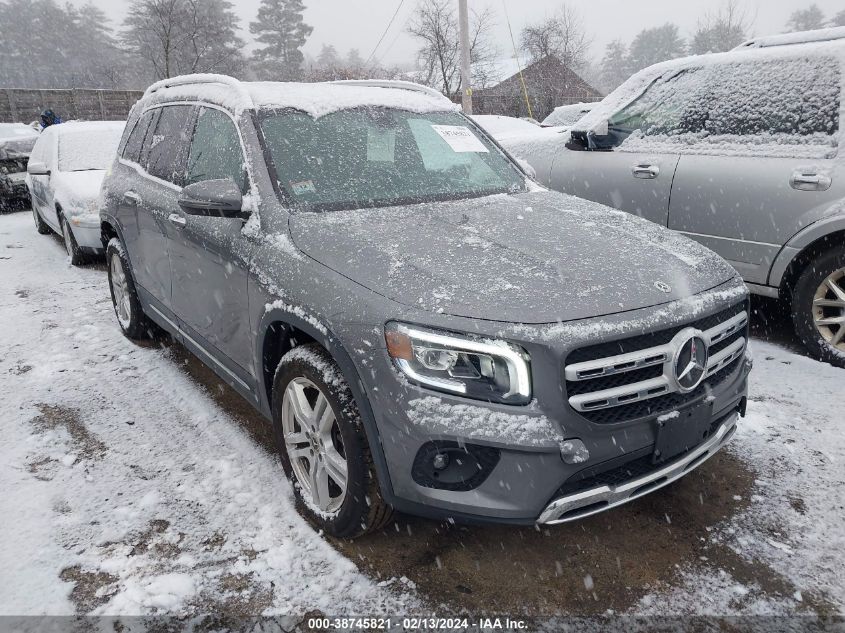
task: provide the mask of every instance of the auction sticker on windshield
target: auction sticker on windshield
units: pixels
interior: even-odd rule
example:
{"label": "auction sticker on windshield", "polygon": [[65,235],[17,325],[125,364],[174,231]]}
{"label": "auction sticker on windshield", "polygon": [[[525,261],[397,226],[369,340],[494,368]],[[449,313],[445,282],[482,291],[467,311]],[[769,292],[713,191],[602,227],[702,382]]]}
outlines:
{"label": "auction sticker on windshield", "polygon": [[470,129],[464,126],[436,125],[431,125],[435,132],[443,138],[456,153],[489,153],[489,151],[480,140],[473,133]]}

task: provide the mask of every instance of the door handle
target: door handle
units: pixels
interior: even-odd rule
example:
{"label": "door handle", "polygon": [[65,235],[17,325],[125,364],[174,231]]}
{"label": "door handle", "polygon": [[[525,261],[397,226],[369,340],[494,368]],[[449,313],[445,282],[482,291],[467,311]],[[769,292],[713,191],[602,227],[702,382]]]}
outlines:
{"label": "door handle", "polygon": [[141,197],[136,193],[132,191],[125,192],[123,197],[126,202],[137,206],[141,205],[142,201]]}
{"label": "door handle", "polygon": [[816,173],[812,173],[794,172],[790,179],[790,186],[794,189],[801,191],[826,191],[832,186],[832,179],[828,176]]}
{"label": "door handle", "polygon": [[171,214],[168,218],[169,222],[175,225],[180,228],[186,227],[187,222],[186,218],[178,214]]}
{"label": "door handle", "polygon": [[639,164],[632,167],[632,173],[635,178],[642,179],[655,179],[659,176],[660,170],[659,166],[650,164]]}

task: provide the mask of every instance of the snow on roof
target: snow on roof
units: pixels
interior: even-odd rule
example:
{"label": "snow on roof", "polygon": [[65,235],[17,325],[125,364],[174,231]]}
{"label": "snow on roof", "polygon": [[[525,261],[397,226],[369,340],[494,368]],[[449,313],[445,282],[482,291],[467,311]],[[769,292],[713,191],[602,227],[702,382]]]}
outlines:
{"label": "snow on roof", "polygon": [[781,46],[805,43],[830,41],[840,39],[845,39],[845,27],[834,27],[808,31],[780,34],[755,38],[745,42],[733,50],[739,50],[751,48],[763,48],[777,46]]}
{"label": "snow on roof", "polygon": [[[599,134],[604,134],[603,129],[609,118],[639,97],[651,83],[662,77],[667,80],[681,71],[692,68],[706,68],[720,65],[761,62],[792,59],[796,57],[796,46],[785,46],[736,49],[728,52],[686,57],[659,63],[649,67],[635,74],[596,105],[594,109],[577,122],[577,130],[594,131]],[[800,43],[801,57],[808,59],[830,57],[845,59],[845,40],[812,42],[806,43]]]}
{"label": "snow on roof", "polygon": [[147,90],[144,97],[153,96],[160,100],[191,98],[216,104],[231,110],[237,115],[246,110],[291,108],[303,111],[316,118],[338,111],[359,107],[387,107],[421,113],[460,109],[443,96],[406,82],[350,82],[328,83],[241,82],[230,77],[219,75],[188,75],[158,82]]}

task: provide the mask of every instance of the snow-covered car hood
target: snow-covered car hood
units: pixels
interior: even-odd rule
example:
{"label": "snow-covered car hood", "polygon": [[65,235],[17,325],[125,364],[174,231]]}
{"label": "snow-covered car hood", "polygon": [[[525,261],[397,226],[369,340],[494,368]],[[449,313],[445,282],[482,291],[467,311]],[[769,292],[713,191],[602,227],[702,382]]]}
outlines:
{"label": "snow-covered car hood", "polygon": [[458,316],[514,323],[548,323],[593,317],[666,303],[708,290],[735,277],[736,273],[725,261],[707,249],[675,233],[634,216],[571,196],[544,191],[514,195],[501,195],[471,200],[363,210],[293,214],[290,225],[293,242],[306,254],[369,289],[408,306]]}
{"label": "snow-covered car hood", "polygon": [[0,159],[12,158],[20,156],[26,156],[30,154],[35,144],[39,137],[39,133],[27,125],[21,124],[0,124]]}
{"label": "snow-covered car hood", "polygon": [[102,170],[88,170],[86,171],[64,172],[55,172],[51,180],[51,184],[54,188],[55,198],[63,208],[69,212],[84,214],[89,213],[97,213],[96,203],[99,199],[100,189],[106,172]]}

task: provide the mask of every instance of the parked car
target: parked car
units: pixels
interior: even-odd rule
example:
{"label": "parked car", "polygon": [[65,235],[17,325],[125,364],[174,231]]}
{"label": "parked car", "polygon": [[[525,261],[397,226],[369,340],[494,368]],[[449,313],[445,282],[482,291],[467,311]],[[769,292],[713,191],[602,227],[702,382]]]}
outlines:
{"label": "parked car", "polygon": [[0,123],[0,211],[27,208],[30,204],[28,191],[25,183],[26,169],[29,155],[38,137],[38,132],[29,126],[19,123]]}
{"label": "parked car", "polygon": [[712,455],[730,439],[746,403],[748,292],[732,267],[707,249],[644,220],[539,187],[471,121],[436,91],[398,81],[321,84],[242,83],[228,77],[201,75],[170,79],[151,86],[133,109],[113,168],[103,183],[102,234],[117,321],[128,338],[143,339],[160,327],[185,345],[274,424],[281,460],[306,516],[334,536],[353,536],[385,526],[393,509],[428,516],[522,524],[566,522],[619,505],[677,479]]}
{"label": "parked car", "polygon": [[42,132],[32,151],[27,170],[26,184],[32,197],[32,212],[38,232],[45,235],[53,231],[62,236],[70,260],[73,265],[79,265],[103,253],[100,236],[99,205],[100,188],[106,171],[113,161],[125,124],[119,121],[99,122],[73,122],[50,126]]}
{"label": "parked car", "polygon": [[572,126],[593,109],[596,103],[576,103],[557,107],[541,124],[544,127],[564,127],[568,128]]}
{"label": "parked car", "polygon": [[840,118],[845,54],[845,28],[830,28],[823,31],[757,39],[732,52],[681,59],[656,65],[635,75],[576,124],[568,144],[522,151],[520,155],[536,168],[539,180],[553,188],[636,214],[691,237],[725,257],[741,273],[752,292],[784,301],[791,306],[796,332],[814,356],[845,367],[845,158]]}
{"label": "parked car", "polygon": [[[473,120],[497,142],[520,161],[523,154],[536,155],[540,148],[547,147],[555,152],[562,141],[568,140],[568,128],[556,127],[544,127],[521,118],[495,115],[473,115]],[[530,176],[534,177],[533,167],[527,162],[523,160],[522,167],[527,170]]]}
{"label": "parked car", "polygon": [[535,123],[521,118],[499,115],[473,115],[472,119],[493,137],[498,140],[512,136],[518,136],[535,132],[541,128]]}

